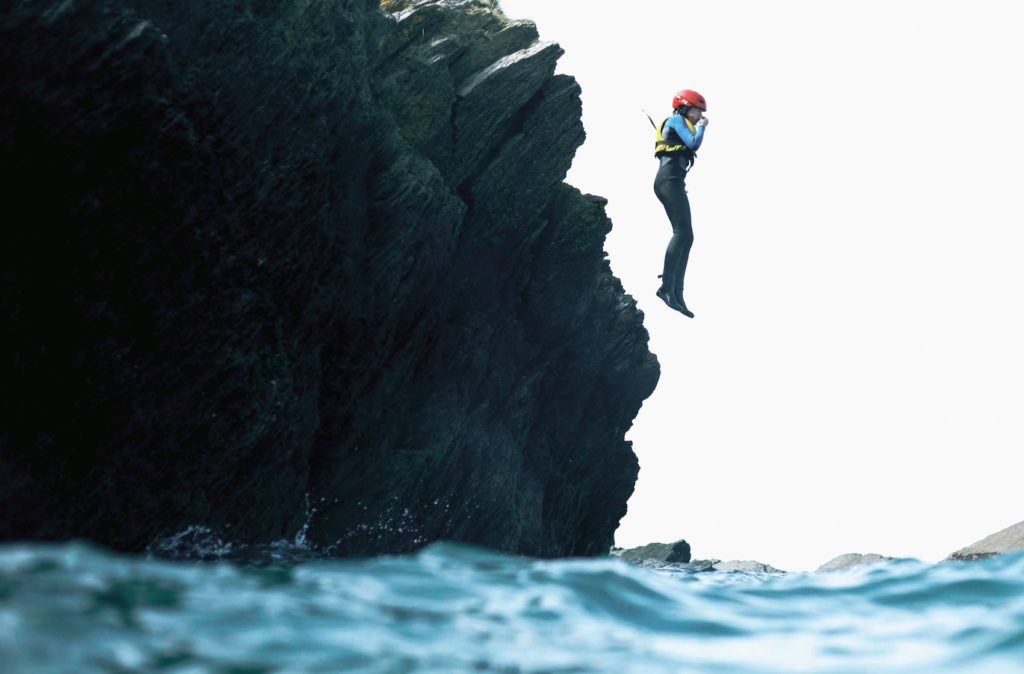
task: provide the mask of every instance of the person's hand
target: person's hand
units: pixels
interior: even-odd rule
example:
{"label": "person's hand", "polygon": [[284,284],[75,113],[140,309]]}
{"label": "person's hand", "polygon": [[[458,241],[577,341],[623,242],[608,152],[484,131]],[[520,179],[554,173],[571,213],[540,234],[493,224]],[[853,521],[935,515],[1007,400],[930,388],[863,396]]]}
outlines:
{"label": "person's hand", "polygon": [[697,124],[699,126],[707,126],[709,122],[708,118],[705,116],[703,114]]}

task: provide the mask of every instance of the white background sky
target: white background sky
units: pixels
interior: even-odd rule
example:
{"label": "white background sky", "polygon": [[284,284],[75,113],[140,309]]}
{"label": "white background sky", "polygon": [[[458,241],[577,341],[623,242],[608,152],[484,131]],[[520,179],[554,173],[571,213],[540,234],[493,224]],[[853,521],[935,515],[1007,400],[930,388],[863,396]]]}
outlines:
{"label": "white background sky", "polygon": [[[687,3],[664,0],[502,0],[507,16],[535,20],[543,39],[559,42],[566,51],[558,70],[575,75],[582,87],[587,137],[567,180],[584,191],[605,196],[614,226],[606,245],[613,270],[639,304],[662,368],[661,381],[628,434],[640,461],[640,478],[615,542],[626,547],[686,537],[696,557],[755,559],[789,570],[812,569],[842,552],[871,552],[933,560],[1024,518],[1024,379],[1024,189],[1024,39],[1024,4],[1018,2],[721,0]],[[653,192],[653,132],[640,108],[659,118],[668,114],[674,92],[694,88],[708,99],[710,126],[688,185],[696,236],[685,283],[693,321],[670,310],[654,296],[671,227]]]}

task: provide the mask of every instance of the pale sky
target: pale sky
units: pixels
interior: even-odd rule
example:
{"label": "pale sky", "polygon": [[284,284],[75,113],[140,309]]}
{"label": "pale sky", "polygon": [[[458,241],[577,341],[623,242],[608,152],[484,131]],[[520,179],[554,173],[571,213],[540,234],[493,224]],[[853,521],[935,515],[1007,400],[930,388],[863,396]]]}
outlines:
{"label": "pale sky", "polygon": [[[932,561],[1024,518],[1024,379],[1024,196],[1024,42],[1020,39],[1024,5],[1010,0],[970,4],[931,0],[719,0],[699,4],[665,0],[501,0],[506,15],[536,21],[542,39],[559,42],[566,52],[558,68],[581,82],[587,136],[567,180],[584,191],[606,197],[614,227],[605,244],[613,270],[642,309],[663,376],[627,435],[640,459],[641,474],[615,542],[626,547],[686,537],[698,558],[756,559],[787,570],[811,569],[844,552],[873,552]],[[672,227],[653,193],[653,132],[641,109],[660,119],[668,114],[673,93],[687,87],[706,96],[710,123],[695,167],[687,179],[695,237],[686,278],[686,300],[696,319],[676,314],[654,296]]]}

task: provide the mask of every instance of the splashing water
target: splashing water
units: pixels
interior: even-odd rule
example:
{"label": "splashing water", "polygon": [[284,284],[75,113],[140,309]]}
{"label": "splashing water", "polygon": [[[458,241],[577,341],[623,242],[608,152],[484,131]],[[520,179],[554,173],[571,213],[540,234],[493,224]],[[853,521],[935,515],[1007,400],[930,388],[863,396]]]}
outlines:
{"label": "splashing water", "polygon": [[435,544],[415,555],[354,561],[311,560],[279,554],[261,557],[258,564],[182,562],[117,556],[80,544],[55,546],[25,545],[0,547],[0,669],[4,672],[141,672],[261,674],[311,672],[417,673],[727,673],[731,674],[923,672],[1024,673],[1024,553],[971,563],[925,564],[906,560],[830,574],[761,575],[645,569],[614,558],[547,561],[506,556],[454,544]]}

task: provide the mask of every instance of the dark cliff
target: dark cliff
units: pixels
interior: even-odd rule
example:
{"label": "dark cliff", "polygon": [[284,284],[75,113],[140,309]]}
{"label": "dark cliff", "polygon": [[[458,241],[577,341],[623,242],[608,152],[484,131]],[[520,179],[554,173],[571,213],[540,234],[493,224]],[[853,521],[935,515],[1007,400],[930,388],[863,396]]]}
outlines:
{"label": "dark cliff", "polygon": [[409,551],[439,537],[541,556],[605,553],[634,486],[638,463],[623,436],[659,377],[639,311],[611,272],[602,248],[609,223],[600,200],[562,183],[583,134],[578,84],[554,72],[559,46],[539,43],[532,23],[508,21],[486,1],[258,0],[5,1],[0,20],[0,172],[6,218],[2,263],[3,399],[0,438],[0,539],[87,539],[132,551],[191,525],[204,525],[242,543],[293,537],[306,522],[311,543],[335,555]]}

